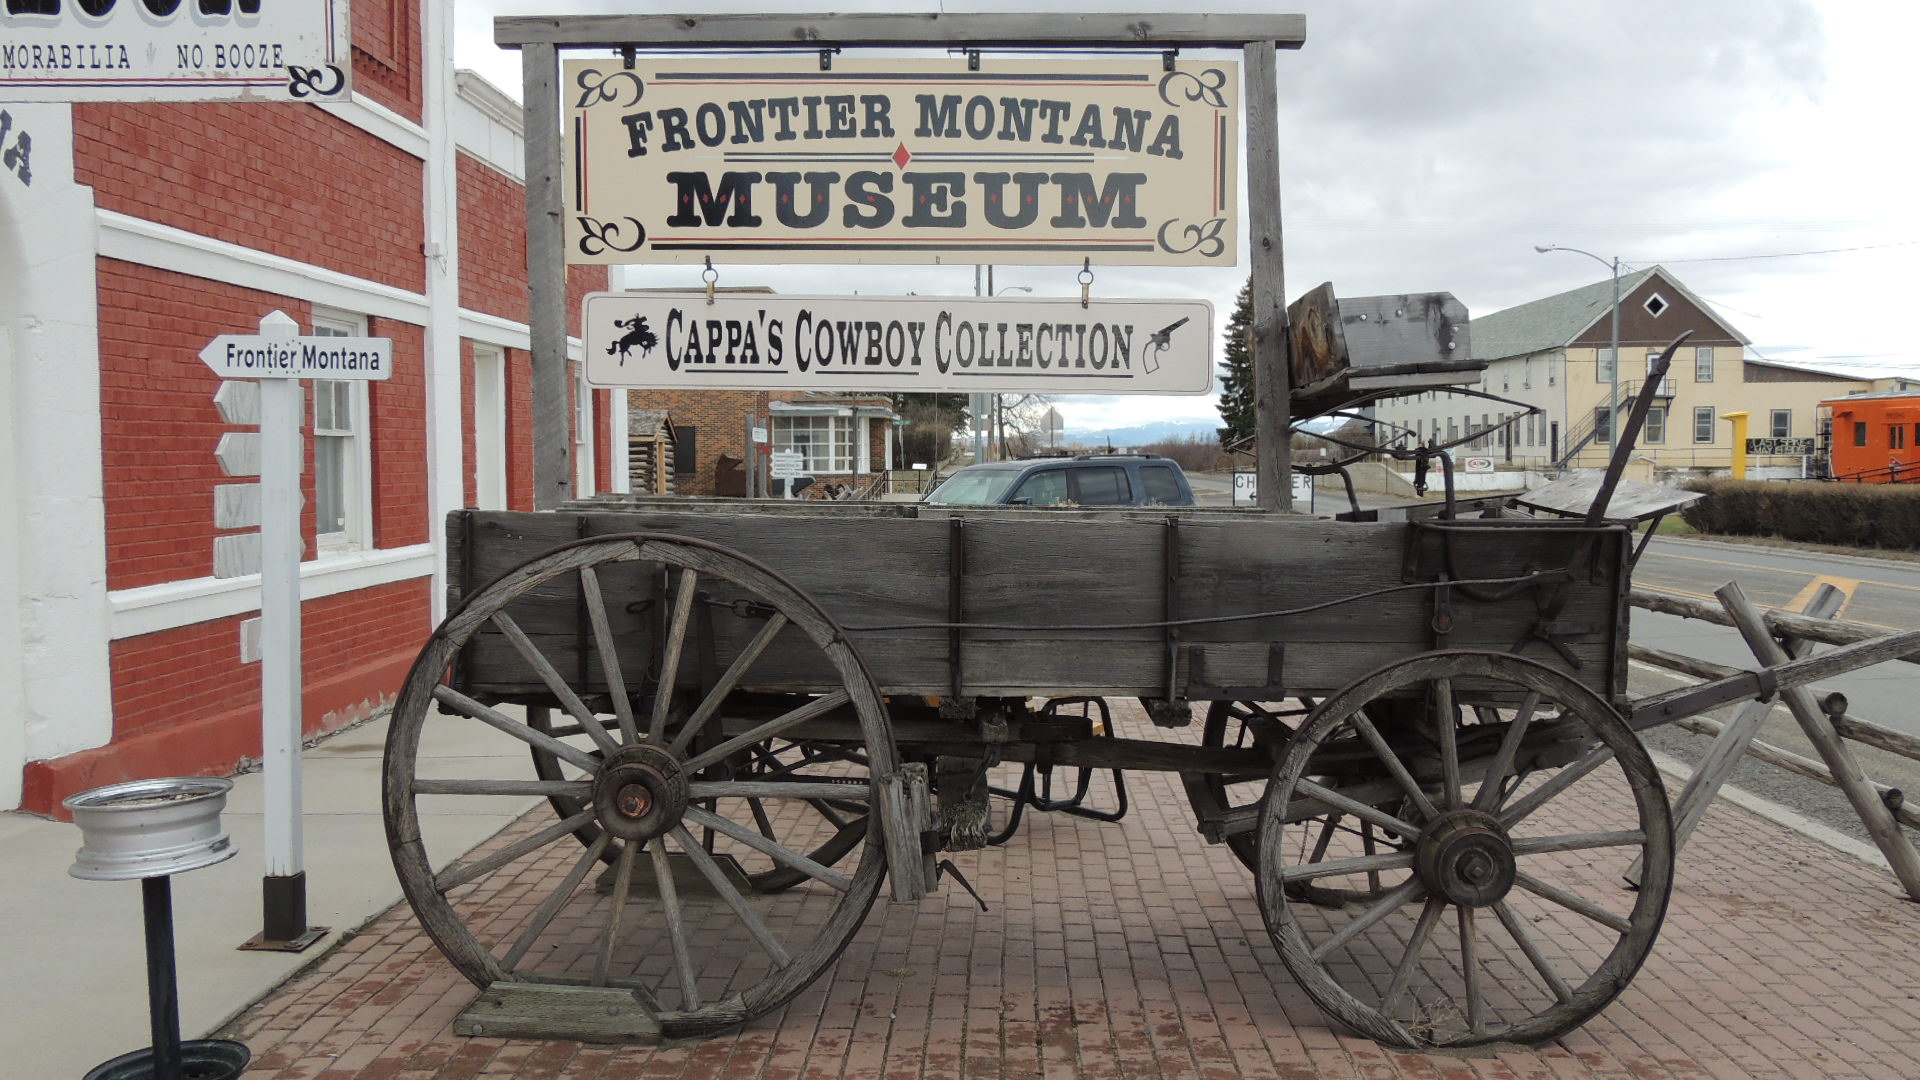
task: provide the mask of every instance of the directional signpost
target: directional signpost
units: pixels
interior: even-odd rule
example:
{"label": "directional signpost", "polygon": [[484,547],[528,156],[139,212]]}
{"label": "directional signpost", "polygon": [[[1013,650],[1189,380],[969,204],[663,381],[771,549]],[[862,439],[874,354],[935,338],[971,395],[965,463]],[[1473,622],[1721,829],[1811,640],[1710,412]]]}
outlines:
{"label": "directional signpost", "polygon": [[200,351],[199,358],[224,379],[260,379],[254,392],[225,383],[214,399],[228,423],[258,422],[259,431],[224,434],[216,453],[227,476],[260,476],[258,485],[224,485],[216,493],[216,525],[225,528],[259,524],[257,548],[246,535],[216,539],[216,573],[237,576],[257,570],[261,576],[260,634],[266,875],[263,881],[263,932],[244,947],[296,952],[314,943],[326,930],[307,926],[302,852],[300,751],[302,738],[302,694],[299,565],[303,549],[299,523],[303,458],[301,379],[386,380],[393,372],[391,339],[299,336],[296,322],[278,310],[261,320],[258,335],[219,335]]}

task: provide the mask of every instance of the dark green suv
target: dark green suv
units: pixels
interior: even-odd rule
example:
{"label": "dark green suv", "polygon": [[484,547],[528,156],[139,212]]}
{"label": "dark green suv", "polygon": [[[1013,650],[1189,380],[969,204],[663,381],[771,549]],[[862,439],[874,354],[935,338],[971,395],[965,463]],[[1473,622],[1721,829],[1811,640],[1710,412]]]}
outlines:
{"label": "dark green suv", "polygon": [[1194,506],[1194,495],[1182,468],[1174,461],[1153,455],[1117,454],[1092,454],[1079,456],[1024,459],[969,466],[954,472],[922,500],[931,504],[958,505]]}

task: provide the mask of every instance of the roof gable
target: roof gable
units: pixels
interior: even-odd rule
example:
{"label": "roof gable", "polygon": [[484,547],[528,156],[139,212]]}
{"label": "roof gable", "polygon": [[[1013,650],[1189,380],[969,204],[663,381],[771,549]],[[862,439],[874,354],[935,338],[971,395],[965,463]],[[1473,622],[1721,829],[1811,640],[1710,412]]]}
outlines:
{"label": "roof gable", "polygon": [[[1563,348],[1582,337],[1608,317],[1614,299],[1614,282],[1612,278],[1472,319],[1469,325],[1472,358],[1487,361]],[[1624,307],[1642,285],[1657,279],[1657,286],[1684,297],[1708,318],[1725,328],[1729,337],[1746,345],[1746,337],[1713,315],[1709,306],[1658,265],[1620,276],[1619,293]]]}

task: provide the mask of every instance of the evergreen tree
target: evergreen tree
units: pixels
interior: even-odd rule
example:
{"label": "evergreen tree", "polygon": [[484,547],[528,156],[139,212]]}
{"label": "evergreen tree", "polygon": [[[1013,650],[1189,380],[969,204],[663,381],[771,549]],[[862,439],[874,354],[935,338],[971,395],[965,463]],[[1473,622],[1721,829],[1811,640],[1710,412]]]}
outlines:
{"label": "evergreen tree", "polygon": [[1218,409],[1224,424],[1219,430],[1221,445],[1225,447],[1240,439],[1251,437],[1256,433],[1255,389],[1247,338],[1253,315],[1251,299],[1251,279],[1240,290],[1225,333],[1221,394]]}

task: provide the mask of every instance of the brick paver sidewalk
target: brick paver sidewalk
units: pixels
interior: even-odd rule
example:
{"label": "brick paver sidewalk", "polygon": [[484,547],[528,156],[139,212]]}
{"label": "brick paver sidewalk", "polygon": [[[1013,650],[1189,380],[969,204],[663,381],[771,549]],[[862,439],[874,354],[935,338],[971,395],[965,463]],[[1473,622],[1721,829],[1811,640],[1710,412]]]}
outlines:
{"label": "brick paver sidewalk", "polygon": [[984,913],[954,885],[915,906],[881,902],[836,965],[786,1008],[722,1037],[695,1044],[625,1047],[454,1036],[450,1022],[477,992],[443,960],[402,904],[241,1017],[223,1035],[249,1043],[257,1056],[248,1078],[393,1080],[694,1078],[963,1077],[1425,1078],[1912,1077],[1920,1074],[1920,981],[1912,961],[1920,944],[1920,909],[1898,897],[1890,877],[1738,809],[1716,807],[1683,854],[1674,898],[1655,953],[1620,999],[1582,1030],[1552,1045],[1461,1054],[1404,1054],[1334,1031],[1281,965],[1261,921],[1251,877],[1226,850],[1199,841],[1175,776],[1131,774],[1133,811],[1119,824],[1034,813],[1013,843],[957,859],[992,907]]}

